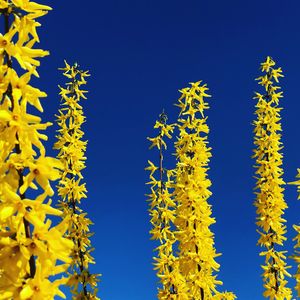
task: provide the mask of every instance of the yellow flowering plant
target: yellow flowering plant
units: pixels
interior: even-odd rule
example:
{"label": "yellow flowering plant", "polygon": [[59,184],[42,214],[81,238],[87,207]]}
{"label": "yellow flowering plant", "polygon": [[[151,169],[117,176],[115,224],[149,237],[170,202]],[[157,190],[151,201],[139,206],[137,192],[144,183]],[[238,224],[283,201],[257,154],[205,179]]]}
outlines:
{"label": "yellow flowering plant", "polygon": [[179,243],[179,256],[180,270],[185,279],[188,291],[188,299],[196,300],[221,299],[232,300],[236,298],[234,294],[230,292],[219,292],[216,286],[223,283],[217,279],[214,273],[219,271],[219,265],[214,259],[221,254],[217,254],[214,245],[214,235],[209,226],[216,222],[212,215],[211,205],[207,202],[212,193],[209,189],[211,182],[208,178],[207,172],[209,168],[208,165],[211,155],[211,150],[208,146],[207,134],[209,133],[209,128],[206,123],[207,117],[204,116],[204,111],[210,107],[205,98],[210,97],[207,93],[207,85],[199,81],[191,84],[191,86],[180,90],[181,96],[176,104],[180,109],[178,123],[179,136],[175,144],[177,162],[174,187],[174,194],[177,204],[175,223],[177,227],[176,237]]}
{"label": "yellow flowering plant", "polygon": [[[0,37],[0,284],[0,300],[52,300],[57,297],[66,298],[60,287],[68,284],[72,293],[72,299],[97,300],[97,283],[101,275],[91,273],[91,264],[95,264],[92,252],[90,225],[93,224],[81,207],[81,200],[88,197],[82,173],[85,166],[87,141],[83,140],[84,134],[82,126],[86,120],[81,103],[87,92],[84,88],[89,72],[81,70],[77,63],[70,65],[66,62],[62,70],[68,81],[60,90],[62,104],[57,117],[59,128],[54,148],[59,152],[57,158],[47,156],[44,143],[48,138],[44,131],[53,124],[42,122],[43,107],[41,101],[48,94],[31,85],[32,77],[40,77],[37,70],[41,58],[50,53],[35,46],[40,42],[37,30],[41,25],[37,20],[52,10],[49,6],[26,0],[0,0],[0,17],[4,25]],[[209,202],[211,183],[208,174],[210,160],[212,156],[208,141],[209,129],[205,112],[209,109],[207,85],[199,81],[179,91],[181,95],[176,105],[181,109],[176,124],[168,124],[166,113],[161,113],[154,126],[158,135],[147,139],[158,153],[157,162],[148,161],[150,192],[148,196],[152,239],[158,243],[154,264],[160,283],[157,296],[161,300],[233,300],[237,297],[231,292],[220,292],[219,287],[222,283],[217,277],[220,266],[215,259],[220,255],[215,248],[214,235],[210,226],[216,222],[212,214],[212,206]],[[290,276],[286,259],[286,251],[280,250],[286,240],[286,221],[283,217],[287,204],[284,199],[284,186],[282,162],[281,122],[279,101],[284,95],[277,84],[282,76],[282,68],[276,68],[273,58],[269,57],[260,65],[263,75],[257,78],[264,92],[254,94],[257,100],[254,125],[254,155],[256,172],[255,203],[259,237],[258,244],[264,249],[259,253],[265,260],[263,268],[264,297],[273,300],[292,300],[292,292],[285,279]],[[300,225],[293,225],[297,232],[294,259],[297,264],[296,289],[300,298]],[[175,137],[174,145],[176,164],[173,168],[166,168],[167,139],[171,140]],[[53,190],[51,182],[59,180],[57,189],[60,200],[57,209],[52,204]],[[290,183],[297,185],[300,199],[300,180]],[[296,177],[300,179],[300,168]]]}
{"label": "yellow flowering plant", "polygon": [[254,143],[256,147],[253,157],[256,161],[255,168],[257,169],[255,173],[257,181],[255,189],[257,190],[255,203],[257,218],[257,226],[260,227],[258,244],[265,249],[259,254],[265,257],[265,264],[262,266],[263,270],[264,291],[263,296],[270,299],[282,300],[287,299],[292,299],[292,291],[287,286],[286,276],[291,276],[287,271],[288,267],[286,261],[285,251],[279,250],[286,239],[286,225],[283,224],[287,221],[283,217],[284,211],[287,207],[283,194],[284,190],[283,186],[285,183],[282,178],[283,174],[282,163],[282,153],[279,151],[282,149],[280,115],[279,99],[283,97],[279,87],[275,84],[279,82],[279,77],[283,77],[281,68],[275,68],[275,62],[271,57],[267,57],[266,61],[261,64],[261,69],[264,74],[257,79],[264,90],[264,94],[256,93],[255,98],[257,100],[254,125]]}
{"label": "yellow flowering plant", "polygon": [[72,261],[69,273],[69,279],[67,283],[71,288],[73,299],[80,299],[84,300],[97,299],[97,283],[99,274],[92,274],[89,269],[89,265],[95,263],[94,259],[91,254],[92,251],[90,238],[92,235],[88,227],[93,223],[80,208],[81,200],[86,197],[87,190],[84,182],[82,182],[83,176],[81,172],[85,167],[85,154],[87,142],[82,140],[84,133],[81,128],[85,120],[80,100],[86,98],[85,94],[87,91],[83,90],[82,86],[86,84],[86,77],[90,76],[88,72],[80,70],[77,63],[71,66],[65,61],[65,67],[62,68],[64,76],[70,80],[65,87],[60,87],[60,94],[62,98],[62,106],[57,117],[57,121],[60,128],[58,131],[57,141],[53,147],[59,151],[58,157],[63,165],[63,173],[58,186],[58,194],[61,199],[59,205],[63,213],[63,217],[69,220],[66,236],[74,242],[74,248],[72,254]]}
{"label": "yellow flowering plant", "polygon": [[[211,206],[207,201],[211,194],[209,190],[211,183],[207,175],[208,165],[211,154],[210,149],[207,145],[207,135],[209,131],[204,114],[204,110],[210,108],[204,97],[210,97],[206,92],[208,88],[200,82],[191,83],[191,87],[180,90],[181,96],[176,105],[181,107],[177,124],[167,125],[162,114],[154,127],[159,129],[159,133],[156,137],[148,139],[152,142],[152,147],[157,147],[160,152],[160,159],[159,166],[154,165],[150,160],[147,169],[150,173],[151,194],[149,194],[151,222],[153,228],[150,232],[153,238],[160,240],[161,245],[157,248],[158,254],[156,266],[163,288],[159,289],[158,298],[163,299],[212,300],[233,300],[237,298],[232,292],[219,292],[216,286],[223,283],[216,279],[214,272],[219,271],[219,264],[214,260],[218,255],[214,247],[214,235],[209,227],[216,221],[211,216]],[[175,169],[167,170],[162,166],[163,158],[162,152],[166,145],[163,136],[171,137],[175,127],[179,132],[175,147],[177,164]],[[160,173],[158,178],[152,175],[156,172]]]}
{"label": "yellow flowering plant", "polygon": [[149,166],[145,169],[150,172],[150,178],[151,192],[148,196],[148,200],[150,204],[149,214],[150,213],[152,229],[150,231],[152,238],[159,241],[159,246],[155,249],[157,252],[157,257],[154,257],[155,262],[154,264],[157,271],[157,276],[160,278],[161,286],[158,290],[158,299],[183,299],[188,299],[184,278],[179,272],[178,257],[174,254],[176,241],[174,230],[174,224],[176,203],[173,198],[172,191],[173,179],[173,170],[167,170],[163,164],[164,156],[164,150],[168,147],[165,138],[171,139],[174,128],[174,125],[167,125],[167,115],[163,112],[159,117],[154,126],[154,129],[158,130],[157,136],[149,139],[151,143],[150,149],[154,147],[159,151],[159,161],[157,166],[149,160],[148,162]]}
{"label": "yellow flowering plant", "polygon": [[53,227],[49,216],[61,216],[63,212],[51,206],[53,193],[50,182],[60,178],[60,170],[63,166],[60,161],[54,158],[47,156],[43,143],[48,136],[40,132],[47,128],[52,123],[42,123],[39,116],[27,112],[29,104],[40,112],[44,111],[39,100],[47,94],[30,85],[31,76],[38,76],[37,68],[40,63],[38,58],[49,54],[48,52],[34,47],[39,40],[36,29],[41,25],[36,19],[46,14],[52,8],[27,0],[0,0],[0,17],[4,22],[4,32],[0,34],[0,75],[1,79],[0,90],[0,145],[1,149],[0,156],[0,299],[43,300],[51,300],[56,296],[65,297],[58,287],[66,283],[67,278],[58,278],[60,274],[65,272],[71,262],[72,241],[64,236],[68,226],[68,219],[58,222]]}

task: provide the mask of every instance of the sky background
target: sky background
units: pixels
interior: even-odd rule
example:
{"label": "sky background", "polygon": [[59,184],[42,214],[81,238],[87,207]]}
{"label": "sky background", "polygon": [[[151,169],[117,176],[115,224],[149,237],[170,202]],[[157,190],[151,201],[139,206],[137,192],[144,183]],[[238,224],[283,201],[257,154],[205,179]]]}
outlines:
{"label": "sky background", "polygon": [[[213,96],[210,100],[211,108],[207,112],[210,129],[209,140],[213,155],[210,166],[209,176],[213,184],[211,189],[213,194],[209,201],[213,206],[213,215],[218,222],[210,228],[215,234],[215,247],[223,255],[217,259],[221,266],[218,278],[224,282],[222,289],[235,292],[238,298],[244,300],[262,299],[263,293],[260,264],[264,261],[258,256],[261,249],[256,246],[258,236],[256,232],[253,188],[255,183],[252,155],[253,144],[252,125],[255,101],[252,97],[260,88],[254,79],[260,75],[259,65],[269,54],[282,67],[285,77],[280,81],[285,96],[281,103],[284,108],[282,112],[285,180],[293,181],[300,163],[299,134],[299,103],[300,1],[259,0],[245,1],[236,0],[220,1],[173,0],[81,1],[77,0],[51,1],[42,1],[54,8],[47,16],[40,19],[43,27],[39,29],[41,48],[50,50],[51,56],[43,58],[39,69],[40,79],[34,80],[34,84],[48,93],[49,97],[43,101],[44,111],[43,120],[51,121],[59,108],[58,85],[64,84],[64,80],[57,68],[62,66],[65,58],[70,63],[77,61],[83,69],[88,69],[92,75],[89,79],[87,87],[89,91],[88,100],[82,103],[88,120],[84,127],[88,141],[87,167],[84,173],[88,191],[88,199],[83,202],[83,207],[95,224],[91,229],[96,233],[92,241],[96,249],[94,253],[97,264],[92,270],[103,275],[99,287],[99,295],[102,300],[156,300],[157,280],[152,264],[153,250],[157,244],[149,239],[150,226],[146,199],[148,175],[144,170],[149,158],[154,161],[158,159],[154,150],[149,151],[147,137],[155,134],[152,128],[157,117],[164,107],[171,123],[176,121],[178,110],[174,105],[179,96],[178,89],[188,86],[188,82],[202,80],[207,83]],[[289,206],[285,216],[288,220],[288,241],[285,248],[292,254],[294,232],[291,225],[300,222],[300,208],[295,186],[287,186],[285,195]],[[51,149],[57,127],[53,126],[49,131],[48,154],[56,155]]]}

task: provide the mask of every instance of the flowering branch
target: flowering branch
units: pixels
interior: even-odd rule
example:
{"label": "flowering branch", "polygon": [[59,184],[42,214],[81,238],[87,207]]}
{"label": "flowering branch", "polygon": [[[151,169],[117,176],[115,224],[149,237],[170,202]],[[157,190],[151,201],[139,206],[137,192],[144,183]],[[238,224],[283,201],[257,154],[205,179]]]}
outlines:
{"label": "flowering branch", "polygon": [[260,237],[257,243],[267,249],[259,254],[265,257],[265,265],[262,267],[264,271],[263,276],[265,291],[263,295],[272,299],[280,300],[292,298],[292,293],[290,288],[286,287],[287,282],[284,276],[291,276],[287,271],[288,267],[285,261],[286,258],[284,254],[288,251],[281,251],[277,250],[277,245],[282,246],[285,239],[286,227],[283,223],[287,221],[282,218],[284,211],[287,207],[283,194],[284,188],[282,187],[285,183],[282,178],[283,172],[282,167],[282,155],[279,151],[282,149],[280,115],[279,99],[282,98],[282,92],[278,91],[280,87],[274,85],[274,79],[277,83],[279,77],[283,77],[281,68],[274,69],[275,63],[269,56],[261,65],[261,69],[265,74],[256,79],[265,89],[265,94],[256,93],[255,99],[259,99],[256,105],[256,113],[257,118],[254,122],[255,129],[254,130],[255,135],[254,142],[256,146],[253,157],[256,158],[256,165],[257,183],[255,188],[257,188],[255,205],[257,209],[257,224],[263,231],[259,231]]}
{"label": "flowering branch", "polygon": [[[82,211],[78,205],[81,203],[82,198],[86,198],[86,191],[85,183],[82,183],[83,176],[81,172],[85,167],[85,154],[87,141],[81,141],[84,134],[81,128],[82,124],[85,122],[82,107],[79,103],[82,98],[86,99],[85,94],[87,91],[81,89],[82,85],[86,85],[86,77],[90,76],[88,72],[81,71],[76,63],[72,67],[65,62],[65,67],[60,70],[64,70],[64,75],[71,80],[66,88],[60,87],[60,94],[62,97],[62,107],[59,111],[59,115],[57,120],[60,127],[57,137],[58,141],[55,144],[54,148],[59,150],[58,157],[64,166],[63,174],[58,187],[58,193],[61,198],[60,205],[63,212],[63,217],[70,217],[67,235],[74,242],[74,247],[72,256],[73,260],[70,271],[68,284],[72,289],[73,298],[85,300],[92,299],[100,299],[96,296],[97,292],[97,283],[99,275],[90,273],[88,265],[96,263],[90,253],[95,249],[91,248],[89,227],[92,223],[90,219]],[[89,291],[88,286],[92,289]]]}
{"label": "flowering branch", "polygon": [[177,162],[176,171],[175,189],[174,194],[177,204],[175,224],[177,228],[176,236],[179,242],[179,255],[180,269],[185,279],[188,290],[188,298],[193,300],[224,299],[232,300],[236,298],[234,294],[230,292],[219,293],[215,286],[223,283],[215,278],[217,277],[212,273],[219,270],[219,265],[214,259],[221,254],[216,253],[214,246],[214,235],[209,227],[216,221],[211,216],[212,213],[211,208],[207,201],[211,194],[209,190],[211,183],[207,176],[208,165],[211,155],[210,148],[207,147],[207,135],[209,131],[204,115],[204,111],[210,107],[204,98],[211,96],[205,92],[209,89],[199,81],[195,83],[191,83],[191,87],[180,89],[181,95],[176,105],[180,107],[180,116],[178,120],[179,137],[175,145]]}
{"label": "flowering branch", "polygon": [[[60,176],[59,170],[62,166],[59,161],[51,157],[47,157],[42,141],[47,139],[46,135],[39,132],[49,127],[51,123],[42,124],[40,117],[27,113],[28,104],[42,112],[43,110],[39,98],[46,97],[45,93],[29,84],[32,75],[38,76],[36,68],[40,63],[37,58],[48,55],[48,51],[32,48],[39,39],[35,28],[41,25],[35,19],[46,14],[50,7],[25,0],[1,0],[0,5],[0,15],[4,18],[5,30],[4,34],[0,34],[0,128],[0,145],[1,149],[0,160],[0,268],[1,272],[0,289],[1,299],[52,299],[56,296],[65,297],[63,293],[59,290],[59,286],[66,282],[65,278],[57,279],[51,282],[51,276],[63,273],[70,262],[72,243],[63,237],[66,228],[65,220],[52,227],[47,215],[58,216],[62,213],[51,206],[51,199],[45,202],[46,198],[54,194],[49,181],[57,180]],[[21,77],[12,67],[16,61],[23,70]],[[36,190],[33,194],[32,189]]]}

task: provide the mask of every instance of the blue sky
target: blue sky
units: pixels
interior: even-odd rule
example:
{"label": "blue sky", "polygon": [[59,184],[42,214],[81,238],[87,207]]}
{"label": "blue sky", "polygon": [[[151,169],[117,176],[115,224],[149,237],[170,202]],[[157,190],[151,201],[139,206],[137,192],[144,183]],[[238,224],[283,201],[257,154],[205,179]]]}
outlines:
{"label": "blue sky", "polygon": [[[251,158],[253,146],[252,125],[255,102],[252,98],[254,91],[260,89],[254,79],[259,76],[259,65],[269,54],[282,67],[285,77],[280,82],[285,96],[281,103],[284,108],[282,115],[283,130],[285,181],[292,181],[300,164],[299,137],[299,70],[300,36],[299,1],[248,1],[232,0],[227,1],[165,0],[92,1],[67,0],[63,1],[42,1],[53,7],[53,11],[39,20],[43,26],[39,30],[42,48],[50,50],[51,55],[43,59],[39,70],[40,79],[34,81],[36,86],[46,91],[49,96],[44,102],[44,120],[52,120],[59,106],[58,84],[63,84],[63,78],[57,68],[62,66],[65,58],[71,63],[76,61],[91,73],[88,84],[89,98],[83,103],[87,120],[84,129],[88,140],[87,167],[84,173],[89,195],[83,206],[95,224],[92,229],[95,233],[93,243],[96,248],[94,254],[97,263],[93,270],[103,274],[99,287],[99,295],[102,300],[156,300],[157,279],[151,265],[155,242],[149,240],[150,225],[145,197],[149,187],[144,185],[148,178],[144,168],[149,157],[155,161],[155,154],[148,150],[149,143],[145,138],[154,134],[152,127],[163,107],[168,114],[170,121],[175,122],[178,111],[174,104],[179,96],[178,89],[185,87],[192,81],[202,80],[208,84],[212,95],[211,108],[207,113],[211,131],[209,137],[213,155],[211,160],[209,176],[213,183],[210,201],[217,223],[211,227],[215,234],[216,250],[224,254],[217,259],[221,266],[218,278],[224,282],[224,289],[235,292],[240,300],[262,299],[261,260],[258,254],[260,250],[256,245],[258,237],[255,224],[253,162]],[[300,206],[294,186],[286,186],[286,197],[289,207],[286,213],[289,240],[286,247],[292,255],[293,223],[300,222]],[[55,133],[54,125],[49,131],[48,153],[54,155],[51,149]]]}

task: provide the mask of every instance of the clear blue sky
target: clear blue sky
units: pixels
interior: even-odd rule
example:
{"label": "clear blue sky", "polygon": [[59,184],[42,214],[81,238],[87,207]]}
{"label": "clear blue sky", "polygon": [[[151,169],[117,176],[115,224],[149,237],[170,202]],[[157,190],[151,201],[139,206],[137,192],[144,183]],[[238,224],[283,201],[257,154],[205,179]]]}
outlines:
{"label": "clear blue sky", "polygon": [[[148,178],[144,168],[149,158],[155,159],[154,154],[149,151],[146,137],[153,135],[152,125],[158,115],[164,107],[171,121],[175,121],[178,110],[173,106],[179,95],[177,90],[186,86],[191,81],[204,80],[208,85],[213,96],[208,114],[208,123],[211,129],[209,139],[213,154],[209,175],[213,184],[210,202],[213,206],[213,214],[218,222],[211,227],[215,234],[216,250],[224,254],[217,259],[221,266],[218,278],[224,282],[224,289],[234,291],[241,300],[262,299],[261,260],[258,254],[254,201],[253,162],[250,157],[253,149],[252,123],[255,102],[252,98],[254,91],[260,89],[254,80],[259,74],[259,65],[269,54],[282,67],[285,77],[280,81],[285,96],[281,103],[284,108],[282,116],[283,129],[285,181],[292,181],[300,164],[299,137],[299,125],[300,100],[299,96],[300,34],[299,1],[259,0],[246,1],[234,0],[223,1],[175,0],[81,1],[77,0],[51,1],[42,1],[54,10],[40,20],[43,26],[39,30],[42,48],[50,50],[51,55],[43,59],[39,70],[41,78],[34,83],[49,94],[48,99],[43,101],[45,110],[43,120],[51,120],[59,107],[58,85],[63,83],[63,78],[57,70],[66,58],[70,63],[77,61],[82,68],[89,69],[92,75],[88,82],[89,98],[83,105],[88,119],[84,129],[89,142],[87,168],[84,173],[89,192],[84,207],[95,224],[92,229],[96,233],[93,239],[97,264],[93,270],[103,274],[99,287],[99,295],[102,300],[156,300],[157,279],[151,264],[155,242],[149,240],[150,225],[145,197],[149,187],[144,185]],[[294,186],[287,186],[286,200],[289,206],[285,216],[288,220],[288,250],[292,253],[293,223],[300,222],[300,206]],[[51,145],[55,140],[54,126],[49,132],[48,153],[52,154]]]}

